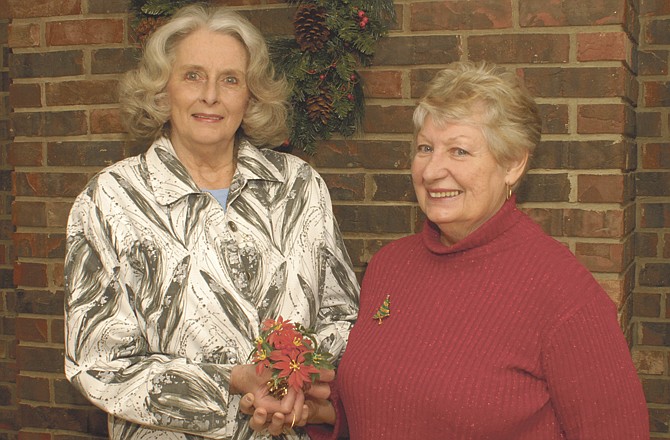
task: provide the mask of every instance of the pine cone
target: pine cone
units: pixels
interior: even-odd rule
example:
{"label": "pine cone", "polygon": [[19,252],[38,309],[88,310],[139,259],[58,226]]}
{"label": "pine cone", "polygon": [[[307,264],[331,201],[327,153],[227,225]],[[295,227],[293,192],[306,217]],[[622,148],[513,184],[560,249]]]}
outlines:
{"label": "pine cone", "polygon": [[331,95],[324,91],[318,95],[311,96],[306,99],[306,105],[308,117],[312,122],[320,121],[323,125],[327,125],[332,113],[333,100]]}
{"label": "pine cone", "polygon": [[316,6],[316,5],[307,3],[300,6],[295,15],[294,24],[296,40],[302,51],[316,52],[322,48],[330,36],[330,31],[326,25],[326,17],[327,13],[325,8]]}

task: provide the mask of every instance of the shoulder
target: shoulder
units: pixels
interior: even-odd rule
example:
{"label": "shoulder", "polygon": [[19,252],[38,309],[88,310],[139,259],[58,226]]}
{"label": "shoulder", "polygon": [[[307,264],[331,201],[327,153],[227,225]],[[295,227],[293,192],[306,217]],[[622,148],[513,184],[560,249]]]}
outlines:
{"label": "shoulder", "polygon": [[370,267],[379,265],[394,264],[400,261],[414,260],[416,257],[416,253],[421,250],[422,247],[421,234],[413,234],[408,236],[394,240],[382,246],[372,257],[369,264]]}
{"label": "shoulder", "polygon": [[321,180],[320,176],[316,170],[304,160],[294,155],[265,148],[257,148],[246,140],[241,143],[238,155],[238,164],[243,171],[247,178],[258,178],[262,180],[272,180],[288,182],[296,180]]}

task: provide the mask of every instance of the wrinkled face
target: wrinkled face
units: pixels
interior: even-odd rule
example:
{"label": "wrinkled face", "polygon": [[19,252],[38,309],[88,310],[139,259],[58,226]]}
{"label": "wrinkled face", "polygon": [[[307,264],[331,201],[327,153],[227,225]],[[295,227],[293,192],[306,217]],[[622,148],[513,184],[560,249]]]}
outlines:
{"label": "wrinkled face", "polygon": [[490,151],[480,127],[476,125],[446,122],[439,125],[434,123],[431,116],[427,116],[422,129],[418,133],[415,145],[416,149],[412,164],[412,179],[419,205],[428,218],[439,227],[443,243],[451,245],[465,237],[480,226],[495,214],[506,200],[506,183],[513,184],[520,176],[522,171],[513,167],[509,169],[497,163]]}
{"label": "wrinkled face", "polygon": [[194,32],[182,40],[175,48],[175,60],[166,90],[170,107],[171,139],[176,148],[196,149],[205,147],[228,148],[232,151],[235,134],[241,123],[251,96],[246,83],[246,70],[248,58],[245,48],[238,40],[231,36],[202,29]]}

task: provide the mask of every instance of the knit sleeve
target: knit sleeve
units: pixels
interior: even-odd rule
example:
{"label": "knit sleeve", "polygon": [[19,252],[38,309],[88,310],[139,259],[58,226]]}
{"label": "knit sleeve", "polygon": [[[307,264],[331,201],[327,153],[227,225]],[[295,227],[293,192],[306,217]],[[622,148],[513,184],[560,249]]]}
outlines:
{"label": "knit sleeve", "polygon": [[560,322],[551,335],[542,359],[552,403],[568,439],[606,438],[610,440],[645,440],[649,438],[649,424],[645,398],[624,337],[617,320],[615,306],[605,294],[600,292],[596,296]]}

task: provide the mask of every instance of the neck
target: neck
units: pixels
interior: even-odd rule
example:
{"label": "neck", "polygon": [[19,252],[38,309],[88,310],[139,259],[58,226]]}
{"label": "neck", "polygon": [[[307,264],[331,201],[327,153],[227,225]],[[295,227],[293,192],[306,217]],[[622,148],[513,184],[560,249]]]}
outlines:
{"label": "neck", "polygon": [[206,146],[190,146],[186,147],[176,142],[172,141],[175,152],[177,156],[189,173],[198,187],[205,189],[220,189],[229,187],[233,177],[236,167],[236,148],[232,142],[227,147],[223,148],[219,146],[212,147]]}

